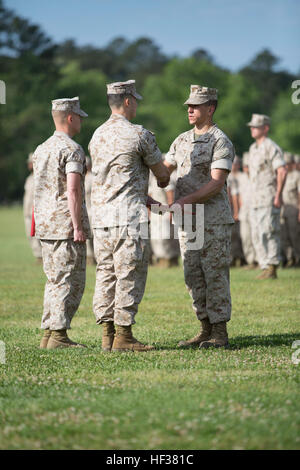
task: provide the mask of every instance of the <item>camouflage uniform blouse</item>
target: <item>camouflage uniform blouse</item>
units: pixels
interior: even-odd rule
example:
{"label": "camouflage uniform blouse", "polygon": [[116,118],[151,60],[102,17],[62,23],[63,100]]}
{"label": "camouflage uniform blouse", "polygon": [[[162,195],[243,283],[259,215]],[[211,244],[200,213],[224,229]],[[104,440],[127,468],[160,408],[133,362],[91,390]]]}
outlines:
{"label": "camouflage uniform blouse", "polygon": [[[232,163],[235,155],[233,145],[226,135],[214,124],[207,133],[194,137],[194,129],[186,132],[178,136],[171,146],[169,151],[166,156],[166,161],[177,167],[177,180],[175,192],[175,201],[196,191],[211,180],[211,169],[224,169],[230,171],[232,167]],[[205,224],[230,224],[234,222],[231,214],[231,210],[227,192],[226,182],[220,193],[210,199],[204,203],[204,216]]]}
{"label": "camouflage uniform blouse", "polygon": [[81,146],[71,139],[68,135],[63,132],[55,131],[53,135],[36,149],[33,156],[34,184],[34,209],[36,228],[36,237],[42,239],[57,240],[73,238],[73,226],[70,212],[68,207],[67,188],[67,173],[79,173],[81,177],[82,211],[82,226],[86,236],[90,237],[90,231],[85,202],[84,180],[84,176],[86,172],[85,154]]}
{"label": "camouflage uniform blouse", "polygon": [[92,222],[93,228],[115,227],[140,223],[148,221],[147,211],[145,206],[147,198],[149,174],[149,167],[161,161],[161,153],[157,146],[155,138],[153,134],[139,125],[131,124],[126,118],[119,114],[112,114],[108,120],[96,130],[89,144],[89,152],[92,158],[93,165],[92,169],[93,175],[92,198]]}
{"label": "camouflage uniform blouse", "polygon": [[285,165],[282,152],[279,146],[269,138],[265,138],[261,144],[257,145],[255,141],[251,146],[250,145],[248,163],[249,167],[249,173],[252,191],[252,208],[267,207],[272,207],[274,198],[276,193],[277,182],[276,175],[276,170],[281,166]]}

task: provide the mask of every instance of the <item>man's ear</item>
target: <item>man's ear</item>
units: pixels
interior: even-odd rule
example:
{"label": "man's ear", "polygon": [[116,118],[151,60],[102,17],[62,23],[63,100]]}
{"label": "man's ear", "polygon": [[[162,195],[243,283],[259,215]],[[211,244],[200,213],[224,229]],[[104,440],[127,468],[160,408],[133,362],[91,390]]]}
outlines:
{"label": "man's ear", "polygon": [[130,105],[130,99],[131,98],[127,97],[125,98],[123,104],[124,102],[124,107],[129,107]]}
{"label": "man's ear", "polygon": [[73,120],[73,118],[72,114],[68,114],[67,119],[68,124],[71,124]]}

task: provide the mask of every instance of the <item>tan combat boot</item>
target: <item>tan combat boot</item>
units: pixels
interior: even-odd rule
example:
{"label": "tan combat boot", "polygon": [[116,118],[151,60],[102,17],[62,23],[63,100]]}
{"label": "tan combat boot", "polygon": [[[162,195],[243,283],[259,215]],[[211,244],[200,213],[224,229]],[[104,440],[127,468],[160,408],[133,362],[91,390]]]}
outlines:
{"label": "tan combat boot", "polygon": [[53,330],[51,331],[51,335],[48,341],[47,348],[48,349],[64,348],[71,347],[86,347],[85,345],[71,341],[69,337],[67,335],[67,330],[63,329],[64,330]]}
{"label": "tan combat boot", "polygon": [[256,279],[276,279],[277,277],[277,266],[275,265],[270,265],[265,269],[263,270],[262,274],[257,277]]}
{"label": "tan combat boot", "polygon": [[114,323],[111,321],[107,322],[103,322],[102,327],[102,350],[105,351],[111,351],[114,339],[115,331]]}
{"label": "tan combat boot", "polygon": [[208,318],[204,318],[206,319],[201,320],[202,329],[199,333],[199,334],[194,337],[190,339],[185,341],[181,341],[178,343],[178,347],[183,348],[190,348],[199,346],[201,342],[209,340],[211,335],[212,330],[212,326],[209,321]]}
{"label": "tan combat boot", "polygon": [[154,346],[146,345],[140,343],[137,339],[132,336],[131,326],[123,326],[117,325],[116,335],[115,336],[112,347],[112,351],[116,352],[131,351],[142,352],[154,350]]}
{"label": "tan combat boot", "polygon": [[216,348],[223,347],[227,349],[229,346],[227,330],[226,323],[225,321],[217,323],[213,324],[212,325],[212,330],[211,337],[208,341],[204,341],[200,344],[199,349],[203,348],[208,349],[206,348],[212,347]]}
{"label": "tan combat boot", "polygon": [[51,332],[49,328],[44,330],[44,334],[41,340],[40,344],[40,348],[42,349],[46,349],[47,347],[48,341],[51,335]]}

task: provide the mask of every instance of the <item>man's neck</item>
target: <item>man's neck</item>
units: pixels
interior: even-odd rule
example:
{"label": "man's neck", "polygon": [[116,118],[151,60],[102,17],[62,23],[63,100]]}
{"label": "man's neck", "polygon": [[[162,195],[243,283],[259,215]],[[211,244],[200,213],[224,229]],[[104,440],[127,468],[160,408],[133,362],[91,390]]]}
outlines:
{"label": "man's neck", "polygon": [[256,141],[257,146],[261,145],[266,138],[268,136],[263,136],[257,139],[255,139]]}
{"label": "man's neck", "polygon": [[123,108],[119,108],[121,109],[112,109],[111,111],[113,116],[114,115],[120,115],[124,117],[128,120],[130,120],[130,118],[128,114]]}
{"label": "man's neck", "polygon": [[202,135],[208,132],[208,130],[215,124],[211,121],[209,122],[201,125],[197,125],[197,123],[194,128],[194,133],[198,135]]}
{"label": "man's neck", "polygon": [[56,126],[56,131],[58,132],[62,132],[69,136],[71,138],[75,135],[71,130],[63,126]]}

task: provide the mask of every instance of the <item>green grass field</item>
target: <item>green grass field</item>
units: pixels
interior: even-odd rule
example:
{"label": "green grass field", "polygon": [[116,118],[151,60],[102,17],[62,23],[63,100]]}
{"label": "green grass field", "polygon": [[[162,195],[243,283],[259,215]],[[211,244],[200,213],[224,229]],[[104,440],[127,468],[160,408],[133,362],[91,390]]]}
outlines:
{"label": "green grass field", "polygon": [[100,340],[101,328],[96,325],[92,310],[95,268],[88,266],[86,288],[80,308],[73,321],[70,337],[88,345],[87,350],[75,349],[47,351],[38,348],[41,335],[40,324],[45,277],[41,267],[35,264],[24,232],[21,208],[0,208],[0,320],[0,340],[6,343],[6,364],[0,364],[0,449],[300,449],[299,365],[292,362],[292,342],[300,338],[299,312],[300,298],[300,269],[279,270],[279,280],[255,281],[256,273],[234,268],[231,273],[233,312],[228,328],[232,346],[230,350],[181,351],[176,348],[177,342],[194,334],[198,328],[198,323],[191,309],[191,301],[185,289],[182,268],[165,269],[150,268],[145,295],[140,307],[133,333],[142,341],[156,344],[156,350],[148,353],[102,354]]}

